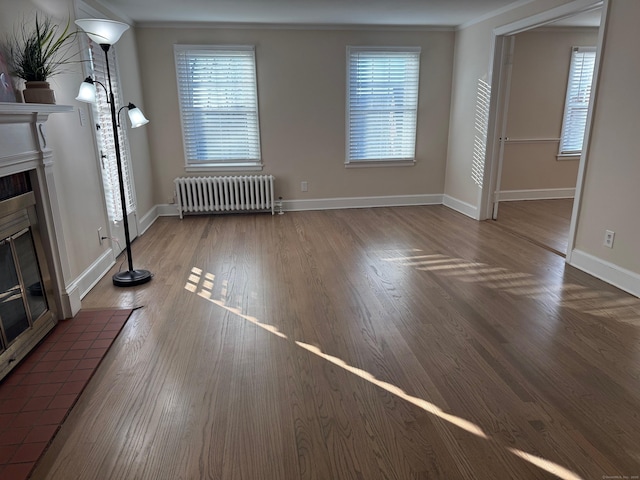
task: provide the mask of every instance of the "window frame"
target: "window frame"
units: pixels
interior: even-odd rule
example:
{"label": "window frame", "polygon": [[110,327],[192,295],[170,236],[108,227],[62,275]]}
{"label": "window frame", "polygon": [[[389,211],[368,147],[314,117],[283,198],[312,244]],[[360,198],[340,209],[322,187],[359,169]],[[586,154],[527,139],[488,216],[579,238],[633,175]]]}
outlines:
{"label": "window frame", "polygon": [[595,67],[597,51],[597,47],[591,46],[573,46],[571,50],[570,64],[569,69],[565,99],[563,111],[561,133],[557,157],[559,160],[579,158],[584,148],[584,130],[583,133],[583,142],[582,147],[578,150],[564,150],[565,140],[565,136],[569,134],[568,119],[571,115],[569,109],[574,107],[570,104],[573,92],[571,91],[575,69],[577,65],[576,60],[576,54],[583,53],[593,53],[593,70],[591,75],[591,79],[589,93],[589,101],[587,102],[585,114],[585,131],[587,126],[587,118],[589,105],[591,101],[591,96],[593,92],[593,78],[595,74]]}
{"label": "window frame", "polygon": [[[345,117],[345,168],[380,167],[414,166],[416,162],[416,152],[418,125],[418,115],[420,95],[421,53],[421,47],[417,46],[347,46],[346,53],[346,94]],[[417,74],[415,80],[415,104],[413,141],[411,146],[413,153],[410,157],[392,158],[379,158],[363,159],[351,158],[351,116],[352,112],[351,105],[352,101],[351,96],[351,71],[352,63],[351,58],[353,52],[373,52],[378,53],[383,52],[396,53],[417,54]]]}
{"label": "window frame", "polygon": [[[124,213],[121,204],[118,173],[111,116],[111,109],[106,91],[98,86],[96,90],[96,102],[91,105],[92,113],[96,123],[96,143],[99,155],[104,194],[108,217],[111,222],[122,222]],[[128,216],[137,211],[137,205],[127,129],[123,126],[117,129],[117,135],[120,148],[122,172],[125,190],[125,202]],[[87,37],[86,41],[88,62],[86,67],[91,77],[108,87],[108,81],[104,53],[100,46]],[[124,105],[116,47],[112,45],[108,52],[111,80],[111,85],[115,101],[116,113]]]}
{"label": "window frame", "polygon": [[[174,44],[174,57],[178,98],[185,164],[185,172],[219,172],[242,171],[261,171],[264,165],[262,158],[258,89],[257,72],[257,65],[254,45],[199,45]],[[186,129],[183,106],[183,100],[181,96],[181,76],[178,56],[188,51],[218,52],[251,52],[253,67],[255,114],[257,159],[251,159],[220,160],[200,161],[189,158],[189,151],[186,141]]]}

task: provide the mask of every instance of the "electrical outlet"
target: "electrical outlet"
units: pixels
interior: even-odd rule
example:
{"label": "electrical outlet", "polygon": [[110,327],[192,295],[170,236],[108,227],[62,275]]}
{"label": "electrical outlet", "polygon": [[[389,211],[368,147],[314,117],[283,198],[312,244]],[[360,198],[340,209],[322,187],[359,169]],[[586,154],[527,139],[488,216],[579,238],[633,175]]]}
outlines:
{"label": "electrical outlet", "polygon": [[99,244],[102,245],[103,245],[102,231],[102,227],[100,227],[97,229]]}
{"label": "electrical outlet", "polygon": [[307,192],[308,190],[308,182],[306,181],[302,181],[301,184],[301,191],[303,192]]}
{"label": "electrical outlet", "polygon": [[604,246],[609,248],[613,248],[613,247],[615,232],[610,230],[606,230],[605,232],[604,243],[603,241]]}

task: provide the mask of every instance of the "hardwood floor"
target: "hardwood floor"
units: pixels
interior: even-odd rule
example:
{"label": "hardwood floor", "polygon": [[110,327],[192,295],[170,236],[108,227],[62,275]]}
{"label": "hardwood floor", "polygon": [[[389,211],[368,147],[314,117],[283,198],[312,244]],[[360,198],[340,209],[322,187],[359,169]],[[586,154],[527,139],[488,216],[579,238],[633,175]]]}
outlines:
{"label": "hardwood floor", "polygon": [[83,307],[142,307],[133,314],[34,473],[33,479],[532,479],[596,479],[640,473],[640,300],[565,265],[563,258],[484,222],[476,222],[441,206],[287,213],[281,216],[247,215],[161,218],[133,245],[135,265],[155,272],[151,283],[131,289],[116,289],[107,275],[83,301]]}
{"label": "hardwood floor", "polygon": [[501,202],[499,206],[497,224],[542,246],[550,249],[562,255],[566,255],[573,203],[573,199],[551,199],[550,200],[516,201]]}

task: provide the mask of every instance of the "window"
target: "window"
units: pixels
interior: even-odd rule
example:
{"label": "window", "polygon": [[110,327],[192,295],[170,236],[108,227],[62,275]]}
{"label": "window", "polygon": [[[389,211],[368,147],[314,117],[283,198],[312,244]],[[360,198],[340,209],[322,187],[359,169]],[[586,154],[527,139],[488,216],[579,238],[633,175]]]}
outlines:
{"label": "window", "polygon": [[221,170],[262,169],[261,160],[254,46],[209,46],[175,45],[174,49],[186,164],[187,170]]}
{"label": "window", "polygon": [[420,48],[394,48],[348,47],[347,54],[347,143],[346,150],[347,164],[368,163],[379,162],[396,164],[400,163],[413,164],[415,160],[415,153],[420,55]]}
{"label": "window", "polygon": [[573,47],[571,61],[561,136],[560,155],[579,155],[582,150],[592,83],[596,52],[596,47]]}
{"label": "window", "polygon": [[[119,184],[112,123],[110,108],[105,90],[97,86],[97,102],[93,105],[97,131],[96,135],[101,162],[102,174],[107,210],[109,219],[114,222],[122,221],[123,216],[120,197]],[[118,128],[119,143],[121,150],[123,177],[125,188],[125,197],[128,214],[136,210],[130,170],[130,157],[125,128]],[[108,82],[105,55],[100,46],[89,40],[89,55],[93,78],[99,81],[108,88]],[[115,47],[113,45],[108,51],[111,76],[111,83],[115,99],[116,112],[122,107],[121,93]]]}

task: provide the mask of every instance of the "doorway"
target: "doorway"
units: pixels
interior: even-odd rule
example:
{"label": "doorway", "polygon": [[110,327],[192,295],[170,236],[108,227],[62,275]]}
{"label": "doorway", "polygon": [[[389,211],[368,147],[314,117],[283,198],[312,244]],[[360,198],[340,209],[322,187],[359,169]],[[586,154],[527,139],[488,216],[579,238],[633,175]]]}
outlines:
{"label": "doorway", "polygon": [[[579,150],[565,155],[561,147],[568,82],[574,47],[595,47],[598,43],[601,9],[601,3],[574,2],[578,12],[559,8],[555,19],[553,11],[496,30],[493,88],[497,98],[496,107],[492,113],[490,141],[494,144],[488,146],[488,170],[483,191],[483,218],[493,218],[497,225],[562,256],[570,249],[573,212],[580,167],[582,162]],[[588,91],[592,88],[589,78]],[[586,107],[583,120],[587,118]]]}

